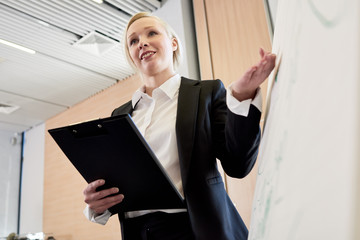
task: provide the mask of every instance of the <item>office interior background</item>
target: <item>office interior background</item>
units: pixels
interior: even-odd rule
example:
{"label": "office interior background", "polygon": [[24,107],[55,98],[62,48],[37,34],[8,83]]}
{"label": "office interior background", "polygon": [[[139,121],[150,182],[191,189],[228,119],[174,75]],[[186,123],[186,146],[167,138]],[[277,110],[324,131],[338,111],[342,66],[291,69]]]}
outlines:
{"label": "office interior background", "polygon": [[[0,185],[1,192],[0,203],[0,238],[8,236],[12,232],[22,235],[41,233],[60,239],[119,239],[120,231],[117,219],[112,219],[105,227],[88,222],[82,214],[84,206],[82,191],[86,184],[48,134],[46,130],[53,128],[101,117],[108,117],[113,109],[129,100],[132,94],[141,84],[140,78],[127,64],[121,48],[123,30],[128,19],[135,13],[141,11],[150,11],[167,21],[179,35],[185,50],[184,59],[179,71],[181,75],[195,79],[221,79],[226,86],[242,74],[249,66],[259,58],[258,51],[260,45],[270,52],[272,28],[276,11],[276,1],[269,2],[261,0],[139,0],[135,1],[113,0],[94,1],[90,0],[67,1],[63,0],[42,1],[12,0],[0,0],[0,13],[2,17],[0,24]],[[241,181],[224,176],[227,190],[247,225],[249,225],[252,199],[255,185],[255,168],[250,175]],[[265,102],[266,96],[266,82],[262,88]],[[12,44],[20,45],[20,49],[16,48]]]}

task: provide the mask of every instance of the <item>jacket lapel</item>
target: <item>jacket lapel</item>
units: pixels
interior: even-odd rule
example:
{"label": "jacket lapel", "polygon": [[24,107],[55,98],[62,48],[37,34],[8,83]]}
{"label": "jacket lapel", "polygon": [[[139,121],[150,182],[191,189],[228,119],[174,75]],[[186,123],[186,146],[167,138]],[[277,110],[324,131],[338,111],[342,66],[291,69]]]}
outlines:
{"label": "jacket lapel", "polygon": [[115,116],[123,114],[128,114],[132,115],[132,113],[134,110],[132,106],[132,102],[130,101],[128,102],[116,109],[112,112],[112,116]]}
{"label": "jacket lapel", "polygon": [[[186,188],[187,178],[193,149],[195,132],[196,132],[196,122],[197,118],[200,89],[199,81],[187,79],[182,77],[180,86],[179,91],[176,124],[177,145],[178,145],[179,158],[181,173],[182,180],[184,189]],[[112,115],[127,114],[127,113],[131,115],[134,109],[132,107],[131,101],[130,101],[114,111]]]}
{"label": "jacket lapel", "polygon": [[185,191],[187,180],[188,172],[191,160],[192,153],[194,142],[194,138],[196,130],[196,123],[198,110],[198,106],[200,90],[199,81],[191,80],[182,77],[179,92],[178,101],[178,105],[176,121],[176,127],[177,141],[179,156],[182,180],[184,189]]}

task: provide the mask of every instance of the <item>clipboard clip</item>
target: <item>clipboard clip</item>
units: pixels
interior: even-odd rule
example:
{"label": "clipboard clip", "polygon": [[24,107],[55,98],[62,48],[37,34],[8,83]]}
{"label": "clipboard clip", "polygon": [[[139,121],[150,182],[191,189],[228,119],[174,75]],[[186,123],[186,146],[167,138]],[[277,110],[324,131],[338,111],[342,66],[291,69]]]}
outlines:
{"label": "clipboard clip", "polygon": [[93,124],[88,124],[80,126],[76,125],[73,126],[73,128],[71,128],[71,134],[76,138],[85,138],[94,137],[102,135],[108,134],[106,127],[104,127],[102,123],[97,123]]}

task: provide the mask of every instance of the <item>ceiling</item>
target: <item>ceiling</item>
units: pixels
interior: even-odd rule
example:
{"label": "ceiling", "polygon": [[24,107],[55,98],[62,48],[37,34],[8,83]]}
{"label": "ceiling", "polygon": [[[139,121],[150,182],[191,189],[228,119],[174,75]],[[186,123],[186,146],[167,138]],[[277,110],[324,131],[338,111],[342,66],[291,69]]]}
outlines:
{"label": "ceiling", "polygon": [[[22,132],[45,121],[49,118],[84,100],[134,73],[126,61],[121,49],[122,33],[128,20],[134,13],[142,11],[154,11],[161,7],[161,0],[105,0],[99,4],[92,0],[0,0],[0,130],[6,130],[16,132]],[[20,50],[1,43],[7,41],[37,51],[33,54]]]}

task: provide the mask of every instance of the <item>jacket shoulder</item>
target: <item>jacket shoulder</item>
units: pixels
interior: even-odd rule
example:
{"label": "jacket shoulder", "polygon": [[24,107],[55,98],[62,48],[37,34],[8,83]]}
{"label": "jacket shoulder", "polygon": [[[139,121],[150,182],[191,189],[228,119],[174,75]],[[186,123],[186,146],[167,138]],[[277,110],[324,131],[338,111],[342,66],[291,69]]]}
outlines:
{"label": "jacket shoulder", "polygon": [[220,79],[202,80],[196,80],[183,77],[181,78],[182,82],[180,83],[185,84],[197,85],[204,86],[211,86],[220,87],[224,87],[223,83],[222,82]]}

